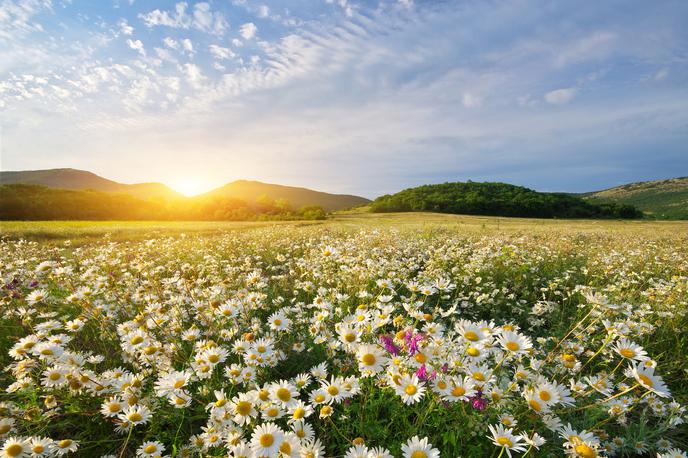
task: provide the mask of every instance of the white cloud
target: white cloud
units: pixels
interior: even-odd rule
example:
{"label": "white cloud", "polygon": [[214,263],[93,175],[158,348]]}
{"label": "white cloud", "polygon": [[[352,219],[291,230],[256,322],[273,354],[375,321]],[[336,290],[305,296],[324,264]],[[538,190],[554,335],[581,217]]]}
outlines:
{"label": "white cloud", "polygon": [[191,22],[189,17],[186,13],[187,4],[184,2],[176,3],[175,12],[171,14],[167,11],[162,11],[157,9],[145,14],[138,14],[147,27],[164,26],[176,28],[188,28]]}
{"label": "white cloud", "polygon": [[213,12],[209,4],[204,2],[195,4],[193,14],[193,26],[200,30],[218,35],[222,35],[228,26],[228,24],[221,12]]}
{"label": "white cloud", "polygon": [[120,28],[121,33],[125,35],[132,35],[134,30],[134,28],[128,24],[126,20],[122,19],[118,24]]}
{"label": "white cloud", "polygon": [[187,63],[182,66],[183,72],[188,82],[191,86],[198,89],[205,78],[202,73],[200,68],[196,65],[192,63]]}
{"label": "white cloud", "polygon": [[146,56],[146,52],[144,48],[143,44],[140,40],[136,39],[138,40],[127,39],[127,43],[130,48],[139,52],[142,56]]}
{"label": "white cloud", "polygon": [[234,57],[234,53],[228,48],[226,48],[213,44],[208,47],[210,52],[216,59],[221,60],[230,59],[228,58]]}
{"label": "white cloud", "polygon": [[269,16],[270,12],[270,10],[268,6],[266,5],[260,5],[258,9],[258,16],[261,18],[266,18]]}
{"label": "white cloud", "polygon": [[170,37],[167,37],[163,39],[163,41],[164,45],[172,49],[178,49],[179,45],[179,43],[177,41]]}
{"label": "white cloud", "polygon": [[252,23],[244,23],[240,28],[240,33],[242,37],[246,40],[249,40],[254,37],[257,31],[257,27]]}
{"label": "white cloud", "polygon": [[195,53],[193,43],[190,39],[186,38],[181,41],[183,49],[187,52],[191,54]]}
{"label": "white cloud", "polygon": [[188,5],[186,2],[180,2],[175,5],[175,12],[156,9],[145,14],[138,14],[147,27],[163,26],[186,29],[193,28],[201,31],[218,35],[222,35],[229,25],[221,12],[213,11],[209,3],[203,2],[195,4],[191,13],[187,13]]}
{"label": "white cloud", "polygon": [[563,88],[561,89],[554,90],[545,94],[544,98],[548,103],[553,104],[564,104],[569,102],[575,97],[576,93],[576,88]]}
{"label": "white cloud", "polygon": [[607,31],[598,31],[578,40],[567,47],[559,51],[555,59],[555,66],[562,67],[571,64],[604,57],[611,52],[617,37],[615,34]]}
{"label": "white cloud", "polygon": [[469,108],[480,107],[482,104],[482,100],[481,98],[469,93],[465,93],[462,98],[462,102],[465,107]]}

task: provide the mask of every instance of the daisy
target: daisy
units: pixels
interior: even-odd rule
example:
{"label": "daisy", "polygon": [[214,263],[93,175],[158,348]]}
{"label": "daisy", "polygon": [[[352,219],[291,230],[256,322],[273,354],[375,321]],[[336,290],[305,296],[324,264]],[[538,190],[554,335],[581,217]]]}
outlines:
{"label": "daisy", "polygon": [[352,445],[344,456],[344,458],[369,458],[369,450],[364,444]]}
{"label": "daisy", "polygon": [[409,376],[405,375],[400,378],[399,384],[395,386],[395,391],[402,399],[405,404],[409,405],[420,401],[424,394],[426,389],[420,382],[420,381],[416,375]]}
{"label": "daisy", "polygon": [[359,368],[361,375],[365,377],[377,374],[383,370],[389,359],[384,353],[383,350],[376,346],[368,344],[364,344],[359,346],[356,352]]}
{"label": "daisy", "polygon": [[5,442],[0,452],[2,452],[2,456],[14,458],[27,457],[30,453],[30,444],[26,440],[19,438],[13,437],[9,437]]}
{"label": "daisy", "polygon": [[251,448],[257,456],[272,458],[276,457],[280,452],[280,447],[284,439],[284,433],[273,423],[269,422],[260,425],[255,428],[251,437]]}
{"label": "daisy", "polygon": [[636,365],[630,369],[630,373],[638,382],[640,384],[648,390],[653,392],[661,397],[670,397],[671,395],[663,380],[660,376],[654,374],[654,368],[645,368],[640,365]]}
{"label": "daisy", "polygon": [[270,389],[271,398],[276,402],[280,403],[285,406],[287,406],[294,402],[299,395],[298,388],[288,381],[282,380],[278,382],[273,384]]}
{"label": "daisy", "polygon": [[78,443],[70,439],[64,439],[59,441],[55,442],[55,452],[57,456],[63,455],[77,451],[78,447]]}
{"label": "daisy", "polygon": [[106,417],[116,417],[124,409],[125,405],[124,401],[120,398],[116,397],[111,397],[102,403],[100,413]]}
{"label": "daisy", "polygon": [[613,348],[620,355],[624,358],[639,361],[643,361],[648,359],[646,351],[640,346],[626,339],[622,338],[616,344]]}
{"label": "daisy", "polygon": [[688,454],[676,448],[668,450],[664,453],[659,454],[658,453],[657,458],[688,458]]}
{"label": "daisy", "polygon": [[233,416],[232,420],[238,425],[242,426],[251,423],[253,418],[257,417],[258,412],[254,404],[254,396],[244,393],[240,393],[239,395],[234,397],[230,402],[228,410]]}
{"label": "daisy", "polygon": [[306,440],[302,442],[300,452],[300,458],[325,458],[325,448],[322,444],[318,438],[313,440]]}
{"label": "daisy", "polygon": [[517,333],[509,331],[506,331],[501,333],[500,337],[498,339],[499,342],[505,350],[514,355],[527,354],[530,349],[532,349],[532,342],[529,338]]}
{"label": "daisy", "polygon": [[117,416],[120,420],[128,422],[134,426],[147,423],[150,416],[150,411],[147,407],[135,404],[127,408],[121,413]]}
{"label": "daisy", "polygon": [[30,445],[31,457],[41,457],[50,456],[54,453],[55,443],[52,439],[48,438],[35,437],[29,440]]}
{"label": "daisy", "polygon": [[519,435],[513,435],[513,428],[504,428],[501,424],[496,426],[489,425],[488,428],[491,433],[491,439],[495,445],[504,449],[510,458],[511,456],[511,450],[521,452],[527,449],[521,442],[523,441],[523,437]]}
{"label": "daisy", "polygon": [[165,450],[164,445],[159,442],[155,441],[149,441],[143,443],[137,450],[137,456],[142,457],[160,457]]}
{"label": "daisy", "polygon": [[383,447],[375,447],[377,448],[373,448],[369,449],[369,452],[368,457],[371,458],[393,458],[393,455],[390,453],[391,452]]}
{"label": "daisy", "polygon": [[413,438],[409,439],[406,443],[402,445],[403,458],[439,458],[440,454],[438,449],[432,447],[432,444],[429,444],[427,437],[422,439],[415,435]]}

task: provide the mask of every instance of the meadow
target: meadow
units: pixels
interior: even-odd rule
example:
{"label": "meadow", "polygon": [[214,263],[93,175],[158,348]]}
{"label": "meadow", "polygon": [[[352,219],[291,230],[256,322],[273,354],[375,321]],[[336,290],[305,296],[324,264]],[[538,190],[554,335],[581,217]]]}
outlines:
{"label": "meadow", "polygon": [[687,457],[688,443],[685,406],[688,392],[688,222],[544,220],[409,213],[374,214],[341,212],[326,221],[236,222],[3,222],[0,251],[3,287],[0,301],[0,457],[49,456],[125,457],[142,456],[417,458],[456,457]]}

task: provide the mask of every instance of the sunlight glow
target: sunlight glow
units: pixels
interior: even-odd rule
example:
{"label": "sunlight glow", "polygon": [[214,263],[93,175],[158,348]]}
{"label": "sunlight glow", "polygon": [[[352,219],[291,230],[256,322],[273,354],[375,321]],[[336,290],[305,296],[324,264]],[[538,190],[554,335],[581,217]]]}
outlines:
{"label": "sunlight glow", "polygon": [[184,179],[175,180],[169,182],[169,187],[178,192],[188,197],[195,196],[207,192],[215,187],[207,181],[193,178],[182,178]]}

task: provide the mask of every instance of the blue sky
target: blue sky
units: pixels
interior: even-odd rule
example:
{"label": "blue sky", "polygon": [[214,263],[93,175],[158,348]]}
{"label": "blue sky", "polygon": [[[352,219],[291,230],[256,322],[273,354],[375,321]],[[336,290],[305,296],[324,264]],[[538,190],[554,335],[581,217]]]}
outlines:
{"label": "blue sky", "polygon": [[483,1],[227,0],[172,2],[133,0],[94,1],[0,0],[0,113],[2,170],[79,167],[122,182],[160,181],[187,190],[209,189],[235,179],[247,178],[372,197],[419,184],[452,181],[503,181],[549,191],[588,191],[628,182],[688,175],[688,1]]}

